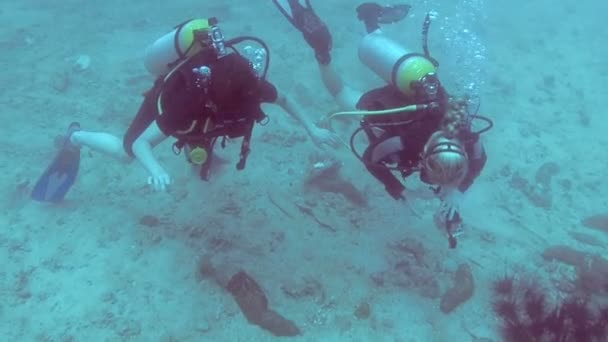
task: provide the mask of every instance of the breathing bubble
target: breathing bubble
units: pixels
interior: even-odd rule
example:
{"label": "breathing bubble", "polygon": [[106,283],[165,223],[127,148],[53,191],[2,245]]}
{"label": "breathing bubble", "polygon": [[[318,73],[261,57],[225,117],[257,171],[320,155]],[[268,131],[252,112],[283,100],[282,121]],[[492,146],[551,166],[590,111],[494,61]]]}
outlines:
{"label": "breathing bubble", "polygon": [[438,35],[441,39],[440,48],[445,54],[442,58],[443,63],[442,74],[454,86],[449,89],[456,93],[465,92],[474,97],[478,97],[485,82],[486,45],[480,35],[480,30],[486,17],[484,0],[457,0],[449,4],[436,0],[424,0],[425,5],[439,10],[447,15],[437,16],[435,21],[439,29]]}
{"label": "breathing bubble", "polygon": [[261,77],[265,66],[267,53],[265,49],[261,47],[256,47],[248,45],[243,48],[243,56],[248,59],[251,63],[253,69],[259,77]]}

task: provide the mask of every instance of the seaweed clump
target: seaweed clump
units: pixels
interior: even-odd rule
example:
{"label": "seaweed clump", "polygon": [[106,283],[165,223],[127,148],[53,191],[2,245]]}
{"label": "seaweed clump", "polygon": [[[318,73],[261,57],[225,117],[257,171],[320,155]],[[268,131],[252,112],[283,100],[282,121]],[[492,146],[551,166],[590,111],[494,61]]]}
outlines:
{"label": "seaweed clump", "polygon": [[599,307],[592,304],[588,299],[581,297],[568,297],[555,304],[551,303],[544,290],[537,282],[525,282],[517,281],[514,276],[506,276],[494,282],[493,291],[493,311],[502,321],[500,334],[505,342],[591,342],[608,340],[608,306]]}

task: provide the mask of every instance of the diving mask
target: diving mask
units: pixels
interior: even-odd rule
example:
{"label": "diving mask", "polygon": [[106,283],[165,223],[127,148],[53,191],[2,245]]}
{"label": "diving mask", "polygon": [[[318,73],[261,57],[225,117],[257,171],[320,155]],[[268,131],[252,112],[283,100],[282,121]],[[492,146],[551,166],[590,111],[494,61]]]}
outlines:
{"label": "diving mask", "polygon": [[458,139],[447,137],[441,130],[433,134],[425,144],[421,162],[421,180],[426,183],[443,186],[450,185],[459,184],[468,171],[468,157],[464,147]]}

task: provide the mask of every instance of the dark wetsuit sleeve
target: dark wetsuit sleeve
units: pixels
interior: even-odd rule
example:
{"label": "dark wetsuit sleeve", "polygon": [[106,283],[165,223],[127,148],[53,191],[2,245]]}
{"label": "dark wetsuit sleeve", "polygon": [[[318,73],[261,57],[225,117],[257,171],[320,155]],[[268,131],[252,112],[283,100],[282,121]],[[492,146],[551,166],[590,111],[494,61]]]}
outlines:
{"label": "dark wetsuit sleeve", "polygon": [[[470,159],[468,171],[465,177],[459,186],[459,191],[464,192],[472,185],[474,181],[480,174],[485,165],[487,160],[487,156],[485,150],[481,141],[477,138],[466,151],[470,156],[474,156],[474,157]],[[475,157],[475,149],[478,149],[478,155]]]}
{"label": "dark wetsuit sleeve", "polygon": [[404,199],[404,194],[405,188],[403,185],[388,168],[381,164],[376,164],[371,161],[371,152],[373,148],[370,145],[363,154],[362,158],[367,169],[372,175],[384,185],[386,191],[395,199]]}
{"label": "dark wetsuit sleeve", "polygon": [[366,164],[367,170],[377,179],[384,184],[386,191],[395,199],[405,199],[404,194],[405,188],[401,182],[393,175],[391,171],[380,165]]}
{"label": "dark wetsuit sleeve", "polygon": [[276,88],[273,84],[266,80],[263,80],[260,85],[259,91],[260,97],[260,102],[270,103],[274,103],[277,101],[278,97],[278,92]]}
{"label": "dark wetsuit sleeve", "polygon": [[144,99],[135,117],[132,121],[125,134],[123,140],[123,146],[125,151],[129,156],[134,157],[132,146],[134,142],[150,125],[158,116],[156,103],[158,87],[156,86],[144,94]]}

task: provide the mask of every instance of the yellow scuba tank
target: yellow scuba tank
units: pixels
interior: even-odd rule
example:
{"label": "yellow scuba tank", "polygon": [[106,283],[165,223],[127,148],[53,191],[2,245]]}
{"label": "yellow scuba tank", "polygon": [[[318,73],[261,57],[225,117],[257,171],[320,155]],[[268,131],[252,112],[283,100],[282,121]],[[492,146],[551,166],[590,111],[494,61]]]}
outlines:
{"label": "yellow scuba tank", "polygon": [[[425,42],[423,46],[424,54],[412,52],[385,35],[379,28],[363,36],[359,44],[358,53],[360,61],[385,81],[397,87],[405,96],[412,96],[415,92],[415,82],[421,81],[425,76],[436,73],[436,62],[429,55]],[[437,101],[428,103],[413,103],[400,107],[374,111],[348,111],[331,113],[324,118],[331,128],[331,120],[338,116],[361,115],[377,115],[415,113],[424,110],[432,110],[438,107]],[[430,22],[427,16],[422,36],[426,38],[426,31]]]}
{"label": "yellow scuba tank", "polygon": [[172,31],[159,38],[145,49],[144,63],[145,67],[152,75],[159,76],[164,75],[169,72],[174,64],[181,59],[189,57],[198,52],[205,46],[198,41],[199,37],[197,33],[209,31],[217,20],[213,19],[195,19],[189,20],[179,25]]}
{"label": "yellow scuba tank", "polygon": [[406,95],[412,95],[414,91],[412,82],[420,81],[426,74],[436,73],[436,68],[433,62],[423,54],[416,53],[404,47],[388,37],[379,29],[378,29],[362,37],[357,52],[362,63],[387,82],[397,87],[400,91]]}

